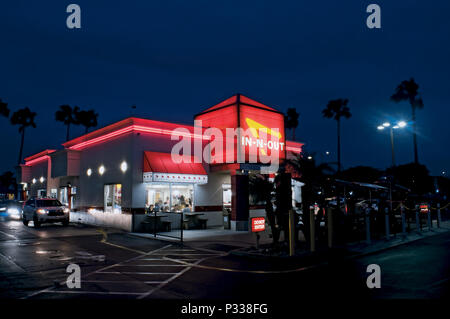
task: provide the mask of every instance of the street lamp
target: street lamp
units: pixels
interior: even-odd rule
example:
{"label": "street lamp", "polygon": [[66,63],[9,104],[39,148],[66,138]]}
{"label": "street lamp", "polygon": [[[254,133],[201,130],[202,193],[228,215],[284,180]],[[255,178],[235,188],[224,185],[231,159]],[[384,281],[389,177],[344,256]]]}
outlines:
{"label": "street lamp", "polygon": [[394,142],[394,136],[393,131],[396,129],[398,129],[406,127],[407,123],[404,121],[400,121],[393,125],[392,127],[391,123],[387,122],[385,122],[381,125],[377,126],[377,129],[380,131],[384,130],[385,128],[389,128],[390,134],[391,145],[392,159],[392,166],[395,167],[395,161]]}
{"label": "street lamp", "polygon": [[397,123],[397,126],[401,128],[405,127],[407,124],[405,121],[401,121]]}

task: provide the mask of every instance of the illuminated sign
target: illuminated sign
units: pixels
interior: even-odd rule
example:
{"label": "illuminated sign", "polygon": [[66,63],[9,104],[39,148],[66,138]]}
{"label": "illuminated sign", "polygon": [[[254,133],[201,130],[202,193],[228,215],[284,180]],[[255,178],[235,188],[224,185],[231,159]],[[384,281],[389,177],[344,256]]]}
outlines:
{"label": "illuminated sign", "polygon": [[265,109],[248,105],[240,105],[240,126],[244,131],[246,135],[241,138],[241,146],[243,147],[246,160],[248,160],[253,156],[258,156],[257,162],[267,163],[267,158],[273,158],[277,160],[285,159],[284,115],[272,109]]}
{"label": "illuminated sign", "polygon": [[265,230],[265,218],[263,217],[254,217],[256,218],[251,218],[252,233],[253,232],[260,232]]}
{"label": "illuminated sign", "polygon": [[[283,151],[285,143],[281,142],[282,134],[278,130],[274,130],[259,123],[249,118],[246,118],[245,121],[252,136],[253,137],[242,136],[241,140],[241,144],[244,146],[255,147],[260,150],[261,154],[266,155],[265,148],[272,150],[279,150]],[[274,140],[270,137],[275,137],[275,142]]]}
{"label": "illuminated sign", "polygon": [[429,209],[428,204],[421,204],[419,208],[420,208],[420,212],[423,213],[428,213],[429,211]]}
{"label": "illuminated sign", "polygon": [[[206,129],[205,135],[209,128],[216,128],[222,132],[221,137],[223,137],[223,145],[217,153],[213,155],[216,163],[261,163],[265,164],[277,162],[286,158],[286,145],[284,129],[284,115],[276,110],[263,104],[238,94],[214,106],[199,114],[195,118],[196,121],[201,121],[202,127]],[[231,137],[230,130],[236,133]],[[211,140],[215,140],[212,136]]]}

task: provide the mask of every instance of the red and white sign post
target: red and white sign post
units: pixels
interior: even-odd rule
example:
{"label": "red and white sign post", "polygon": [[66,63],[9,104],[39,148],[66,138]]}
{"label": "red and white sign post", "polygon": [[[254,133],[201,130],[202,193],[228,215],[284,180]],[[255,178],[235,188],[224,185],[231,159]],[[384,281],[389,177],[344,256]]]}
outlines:
{"label": "red and white sign post", "polygon": [[256,234],[256,249],[259,249],[259,241],[260,237],[259,232],[261,232],[265,230],[265,218],[263,217],[253,217],[255,218],[251,218],[251,231]]}

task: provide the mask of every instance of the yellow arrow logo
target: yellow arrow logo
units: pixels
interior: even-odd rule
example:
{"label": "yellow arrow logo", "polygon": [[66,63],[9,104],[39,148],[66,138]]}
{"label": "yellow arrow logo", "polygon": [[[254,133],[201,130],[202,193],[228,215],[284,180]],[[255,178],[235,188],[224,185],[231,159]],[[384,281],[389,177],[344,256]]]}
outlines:
{"label": "yellow arrow logo", "polygon": [[249,118],[246,118],[245,120],[251,132],[254,137],[259,138],[259,131],[262,130],[266,132],[269,135],[277,137],[279,139],[281,139],[282,136],[280,132],[278,131],[274,131],[267,127]]}
{"label": "yellow arrow logo", "polygon": [[[273,136],[279,138],[277,139],[281,139],[282,136],[280,132],[276,130],[274,131],[271,129],[249,118],[246,118],[245,120],[249,128],[251,133],[255,138],[259,138],[259,132],[261,131],[266,132],[267,135]],[[266,152],[262,149],[260,150],[263,155],[266,155]]]}

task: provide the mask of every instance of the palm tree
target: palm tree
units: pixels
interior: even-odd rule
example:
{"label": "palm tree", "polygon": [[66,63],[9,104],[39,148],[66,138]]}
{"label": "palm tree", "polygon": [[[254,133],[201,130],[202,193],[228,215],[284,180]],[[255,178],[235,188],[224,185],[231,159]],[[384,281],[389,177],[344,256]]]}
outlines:
{"label": "palm tree", "polygon": [[0,115],[6,117],[8,117],[10,112],[9,108],[6,106],[9,104],[2,102],[1,98],[0,100]]}
{"label": "palm tree", "polygon": [[342,171],[341,170],[341,165],[340,142],[340,121],[341,117],[347,118],[347,119],[351,117],[350,109],[347,107],[348,99],[338,99],[334,100],[330,100],[327,105],[327,107],[321,112],[325,118],[334,118],[337,122],[337,148],[338,172]]}
{"label": "palm tree", "polygon": [[274,189],[274,183],[269,180],[267,175],[255,174],[249,174],[249,191],[252,198],[256,203],[261,202],[265,202],[265,209],[267,218],[272,231],[272,238],[274,244],[278,243],[280,232],[277,224],[276,223],[274,211],[272,203],[272,192]]}
{"label": "palm tree", "polygon": [[31,111],[28,107],[24,107],[26,108],[20,109],[13,113],[10,120],[12,125],[19,125],[19,131],[21,134],[21,142],[18,162],[19,166],[22,160],[23,149],[24,143],[25,129],[30,126],[34,128],[36,128],[36,123],[35,125],[34,119],[37,114],[36,113]]}
{"label": "palm tree", "polygon": [[79,110],[79,109],[78,105],[73,108],[68,105],[61,105],[59,110],[55,112],[55,117],[56,121],[59,121],[64,123],[67,127],[66,137],[66,141],[68,141],[70,136],[70,125],[73,124],[78,124],[77,120],[76,119],[76,114]]}
{"label": "palm tree", "polygon": [[288,108],[287,113],[285,116],[285,128],[288,129],[292,129],[292,139],[295,140],[295,129],[298,127],[299,121],[298,122],[299,115],[296,110],[295,108]]}
{"label": "palm tree", "polygon": [[412,111],[413,133],[414,155],[414,160],[415,164],[418,164],[417,135],[416,137],[416,109],[420,109],[424,107],[423,101],[418,91],[419,86],[412,77],[409,81],[407,80],[402,81],[397,87],[394,94],[391,96],[391,100],[397,103],[403,101],[409,101]]}
{"label": "palm tree", "polygon": [[85,127],[85,134],[87,134],[90,127],[95,127],[99,124],[97,122],[98,114],[93,110],[87,110],[89,111],[81,110],[83,111],[76,112],[75,115],[76,122],[81,125]]}

